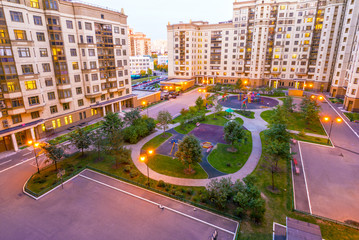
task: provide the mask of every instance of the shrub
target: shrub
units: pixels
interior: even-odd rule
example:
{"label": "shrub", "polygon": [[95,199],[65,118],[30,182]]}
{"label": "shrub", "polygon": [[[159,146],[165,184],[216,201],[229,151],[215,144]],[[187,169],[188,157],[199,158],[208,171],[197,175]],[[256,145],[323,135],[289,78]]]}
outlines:
{"label": "shrub", "polygon": [[187,191],[188,196],[189,195],[193,195],[193,191],[194,192],[192,188],[188,188]]}
{"label": "shrub", "polygon": [[137,130],[135,126],[132,126],[125,128],[123,132],[123,136],[125,141],[130,143],[133,144],[137,143],[138,141],[138,137]]}
{"label": "shrub", "polygon": [[128,165],[124,167],[124,172],[125,172],[129,173],[131,170],[131,166]]}
{"label": "shrub", "polygon": [[138,172],[135,170],[131,170],[129,175],[130,175],[131,178],[133,178],[137,176],[138,176]]}
{"label": "shrub", "polygon": [[180,191],[175,191],[175,194],[173,194],[179,197],[179,198],[183,198],[184,196],[184,194]]}
{"label": "shrub", "polygon": [[166,185],[164,181],[163,180],[159,180],[157,186],[160,187],[165,187]]}

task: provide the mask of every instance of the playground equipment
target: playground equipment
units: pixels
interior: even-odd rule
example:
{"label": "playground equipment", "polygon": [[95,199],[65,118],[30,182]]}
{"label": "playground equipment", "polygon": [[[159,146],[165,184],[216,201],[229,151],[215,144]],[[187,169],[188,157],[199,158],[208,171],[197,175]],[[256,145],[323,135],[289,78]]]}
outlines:
{"label": "playground equipment", "polygon": [[207,149],[207,152],[211,151],[213,147],[213,146],[211,142],[203,142],[202,145],[203,148]]}
{"label": "playground equipment", "polygon": [[170,155],[172,155],[172,151],[173,151],[176,144],[178,144],[179,140],[177,139],[173,139],[169,142],[172,144],[173,144],[170,152]]}

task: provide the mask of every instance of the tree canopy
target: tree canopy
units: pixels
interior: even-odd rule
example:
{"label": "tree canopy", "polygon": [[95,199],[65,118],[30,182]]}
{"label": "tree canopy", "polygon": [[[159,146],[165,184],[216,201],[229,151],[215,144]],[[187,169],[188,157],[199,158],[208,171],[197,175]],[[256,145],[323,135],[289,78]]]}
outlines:
{"label": "tree canopy", "polygon": [[232,145],[232,149],[234,150],[234,144],[242,142],[245,138],[245,132],[241,124],[236,121],[230,121],[226,123],[224,127],[224,139]]}
{"label": "tree canopy", "polygon": [[202,148],[199,141],[195,136],[191,135],[186,135],[178,145],[178,150],[175,154],[176,157],[186,165],[188,165],[188,170],[190,173],[193,172],[191,165],[198,163],[202,161]]}
{"label": "tree canopy", "polygon": [[[164,132],[165,132],[168,125],[168,124],[172,122],[172,117],[170,113],[166,110],[163,110],[158,113],[157,120],[163,127]],[[182,110],[181,111],[182,113]]]}
{"label": "tree canopy", "polygon": [[84,155],[84,150],[89,148],[91,144],[91,140],[89,132],[87,132],[82,128],[77,128],[76,130],[70,133],[70,142],[74,145],[79,149],[81,149],[81,153],[83,157]]}

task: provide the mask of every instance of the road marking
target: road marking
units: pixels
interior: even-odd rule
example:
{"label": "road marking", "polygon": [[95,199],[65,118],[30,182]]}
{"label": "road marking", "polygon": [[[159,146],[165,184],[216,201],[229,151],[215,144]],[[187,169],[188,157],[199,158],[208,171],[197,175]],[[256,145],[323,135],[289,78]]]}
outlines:
{"label": "road marking", "polygon": [[21,162],[14,165],[5,169],[0,171],[0,173],[2,173],[13,168],[29,161],[33,159],[35,159],[35,157],[32,157],[32,158],[22,161]]}
{"label": "road marking", "polygon": [[[97,183],[112,189],[123,193],[139,199],[145,201],[154,205],[159,206],[160,204],[142,197],[136,195],[131,193],[115,187],[97,180],[91,178],[83,175],[81,174],[78,175],[89,180]],[[187,214],[183,213],[171,208],[164,206],[162,207],[173,212],[181,215],[191,219],[202,223],[228,233],[233,235],[237,234],[228,230],[215,225],[210,223],[194,217]]]}
{"label": "road marking", "polygon": [[[293,161],[291,161],[291,168],[292,182],[293,192],[294,198],[293,196],[294,204],[294,209],[296,209],[296,204],[295,189],[294,179],[293,168]],[[290,153],[292,153],[291,147],[290,149]]]}
{"label": "road marking", "polygon": [[303,161],[301,149],[300,144],[300,142],[298,142],[298,144],[300,155],[301,161],[303,172],[305,183],[307,195],[308,201],[309,206],[310,214],[312,214],[312,209],[310,199],[307,183],[305,171],[304,167],[304,163]]}
{"label": "road marking", "polygon": [[31,154],[31,152],[29,152],[24,154],[21,156],[25,156]]}
{"label": "road marking", "polygon": [[7,161],[6,161],[2,163],[0,163],[0,166],[5,164],[13,160],[9,160]]}

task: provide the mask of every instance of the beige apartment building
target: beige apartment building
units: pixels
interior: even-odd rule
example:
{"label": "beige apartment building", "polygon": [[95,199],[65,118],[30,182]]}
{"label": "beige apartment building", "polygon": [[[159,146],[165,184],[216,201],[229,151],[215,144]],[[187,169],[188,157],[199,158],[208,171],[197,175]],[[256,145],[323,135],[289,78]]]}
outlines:
{"label": "beige apartment building", "polygon": [[151,55],[151,39],[146,37],[147,36],[143,33],[139,32],[134,32],[134,30],[130,28],[129,31],[129,35],[128,33],[130,52],[130,56],[136,56]]}
{"label": "beige apartment building", "polygon": [[265,86],[282,87],[321,91],[330,91],[333,96],[344,96],[347,92],[349,72],[347,73],[349,67],[354,67],[349,61],[356,59],[353,55],[353,50],[355,43],[355,33],[358,25],[359,1],[351,0],[250,0],[246,1],[234,1],[233,6],[233,19],[213,25],[203,21],[192,21],[188,23],[180,23],[167,26],[168,34],[168,46],[169,78],[195,79],[199,83],[211,84],[218,83],[233,84],[240,78],[247,81],[249,85],[254,87]]}
{"label": "beige apartment building", "polygon": [[110,111],[114,112],[133,106],[135,95],[131,93],[131,79],[129,75],[129,60],[127,28],[127,17],[124,13],[72,1],[54,0],[10,0],[1,2],[0,11],[0,87],[0,152],[12,149],[16,151],[30,139],[42,138],[75,125],[101,117]]}

